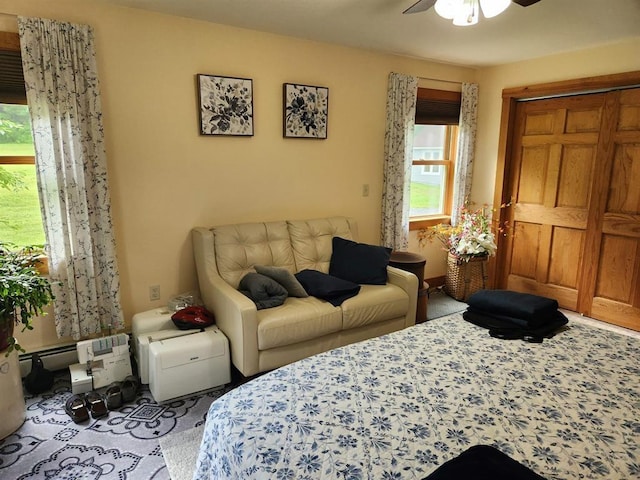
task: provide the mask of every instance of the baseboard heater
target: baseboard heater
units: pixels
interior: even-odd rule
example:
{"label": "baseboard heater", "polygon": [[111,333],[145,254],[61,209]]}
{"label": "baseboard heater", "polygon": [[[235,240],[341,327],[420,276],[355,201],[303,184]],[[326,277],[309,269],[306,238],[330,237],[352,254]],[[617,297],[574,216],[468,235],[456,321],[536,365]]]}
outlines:
{"label": "baseboard heater", "polygon": [[32,360],[31,362],[32,353],[37,353],[42,360],[45,368],[52,371],[67,369],[72,364],[78,363],[78,357],[76,343],[72,344],[20,355],[19,360],[21,375],[24,378],[31,370]]}

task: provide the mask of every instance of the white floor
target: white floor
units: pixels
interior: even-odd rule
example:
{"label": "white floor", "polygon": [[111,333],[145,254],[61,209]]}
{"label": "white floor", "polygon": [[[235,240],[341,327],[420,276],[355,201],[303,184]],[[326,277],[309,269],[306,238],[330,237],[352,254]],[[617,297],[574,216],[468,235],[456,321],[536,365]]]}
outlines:
{"label": "white floor", "polygon": [[611,324],[584,316],[578,313],[571,311],[561,309],[562,313],[564,313],[570,321],[574,321],[582,323],[607,330],[631,336],[636,338],[640,338],[640,332],[622,327]]}

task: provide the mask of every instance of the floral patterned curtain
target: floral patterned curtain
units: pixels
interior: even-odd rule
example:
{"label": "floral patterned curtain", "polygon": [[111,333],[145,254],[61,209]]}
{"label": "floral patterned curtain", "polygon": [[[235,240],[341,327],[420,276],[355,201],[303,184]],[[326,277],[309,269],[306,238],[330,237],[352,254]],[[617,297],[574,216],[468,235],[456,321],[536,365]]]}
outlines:
{"label": "floral patterned curtain", "polygon": [[120,285],[115,253],[115,242],[111,218],[100,98],[95,55],[93,31],[89,26],[58,22],[44,19],[18,17],[24,75],[35,143],[37,180],[48,251],[50,276],[56,297],[54,307],[57,336],[70,336],[77,339],[93,334],[110,325],[116,330],[124,327],[120,301]]}
{"label": "floral patterned curtain", "polygon": [[477,125],[477,116],[478,84],[463,83],[462,88],[460,118],[456,162],[455,169],[456,172],[454,186],[452,220],[452,224],[457,224],[460,208],[464,205],[470,194],[471,189]]}
{"label": "floral patterned curtain", "polygon": [[381,241],[383,245],[399,251],[408,249],[409,219],[409,194],[412,160],[413,136],[416,102],[418,83],[418,78],[392,72],[389,76],[387,103],[387,114],[385,140],[382,205]]}

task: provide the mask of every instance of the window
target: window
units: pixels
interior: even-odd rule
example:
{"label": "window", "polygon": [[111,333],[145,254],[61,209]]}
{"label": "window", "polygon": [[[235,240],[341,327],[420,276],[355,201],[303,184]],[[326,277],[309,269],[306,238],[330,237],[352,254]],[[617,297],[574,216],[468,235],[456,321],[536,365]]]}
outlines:
{"label": "window", "polygon": [[460,93],[419,88],[416,110],[410,192],[410,208],[411,230],[418,229],[446,221],[451,214],[457,138],[460,107]]}
{"label": "window", "polygon": [[0,241],[13,243],[20,246],[45,244],[45,239],[41,216],[36,182],[35,157],[33,142],[20,56],[18,34],[0,32],[0,97]]}

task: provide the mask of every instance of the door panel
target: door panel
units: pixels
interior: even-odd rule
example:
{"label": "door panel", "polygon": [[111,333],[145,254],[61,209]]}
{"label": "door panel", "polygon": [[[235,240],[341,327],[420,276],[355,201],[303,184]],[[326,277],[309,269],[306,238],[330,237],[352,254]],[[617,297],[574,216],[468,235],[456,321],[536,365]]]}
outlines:
{"label": "door panel", "polygon": [[523,222],[515,222],[514,227],[514,236],[518,241],[513,243],[512,257],[511,261],[512,269],[512,273],[517,276],[531,279],[535,279],[539,245],[540,241],[540,225]]}
{"label": "door panel", "polygon": [[534,147],[524,148],[522,154],[522,170],[521,179],[525,179],[518,184],[518,199],[519,203],[535,204],[543,204],[544,184],[546,177],[546,169],[550,153],[548,146],[538,146]]}
{"label": "door panel", "polygon": [[512,181],[515,203],[512,209],[514,236],[508,244],[512,251],[507,266],[506,288],[519,289],[556,298],[562,307],[575,309],[577,303],[581,262],[591,194],[590,184],[592,180],[598,147],[600,126],[604,102],[604,94],[584,97],[569,97],[521,103],[516,109],[516,122],[519,135],[515,138],[513,151],[515,166]]}
{"label": "door panel", "polygon": [[566,133],[584,133],[586,132],[599,133],[600,125],[600,112],[591,108],[583,109],[577,108],[574,110],[567,111],[567,122],[565,130]]}
{"label": "door panel", "polygon": [[640,89],[630,89],[621,92],[620,105],[621,105],[618,126],[618,132],[627,131],[636,132],[640,130]]}
{"label": "door panel", "polygon": [[601,228],[602,234],[597,275],[591,311],[601,319],[640,330],[640,88],[609,94],[617,96],[617,121],[612,122],[613,151],[611,171]]}
{"label": "door panel", "polygon": [[588,208],[589,196],[592,174],[592,168],[595,156],[595,148],[591,146],[581,145],[568,145],[563,147],[563,151],[559,183],[557,190],[557,207],[575,207],[583,209]]}
{"label": "door panel", "polygon": [[553,233],[553,239],[551,252],[548,283],[573,289],[577,289],[578,285],[578,274],[581,257],[580,256],[583,246],[584,234],[583,230],[560,227],[555,227]]}
{"label": "door panel", "polygon": [[638,253],[638,243],[635,239],[612,235],[604,235],[602,245],[600,263],[596,285],[595,296],[627,304],[631,304],[633,300],[633,280],[636,260]]}
{"label": "door panel", "polygon": [[634,213],[640,211],[640,186],[637,182],[640,177],[640,144],[624,144],[617,147],[615,154],[611,185],[607,208],[607,212],[612,213]]}
{"label": "door panel", "polygon": [[533,112],[525,118],[524,135],[536,135],[549,134],[553,133],[555,116],[553,111]]}

